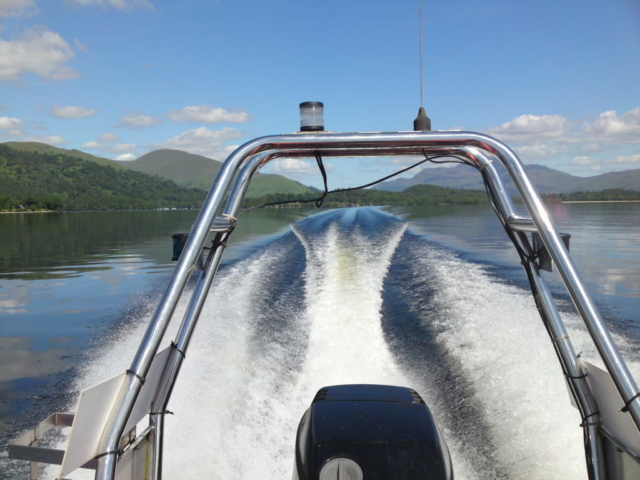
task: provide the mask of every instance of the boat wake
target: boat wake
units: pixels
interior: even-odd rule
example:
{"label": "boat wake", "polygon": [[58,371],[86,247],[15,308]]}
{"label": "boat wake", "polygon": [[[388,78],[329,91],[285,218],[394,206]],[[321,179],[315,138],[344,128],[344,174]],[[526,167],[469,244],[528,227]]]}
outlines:
{"label": "boat wake", "polygon": [[[407,230],[406,222],[375,209],[347,209],[323,213],[292,224],[291,231],[244,259],[221,270],[208,298],[169,406],[176,414],[167,418],[164,470],[166,478],[204,478],[221,479],[290,478],[294,460],[295,433],[299,420],[320,387],[343,383],[381,383],[415,388],[429,405],[450,446],[456,479],[586,479],[579,414],[572,408],[557,359],[528,292],[499,280],[485,268],[469,262]],[[141,323],[100,353],[78,381],[79,389],[125,370],[145,326]]]}

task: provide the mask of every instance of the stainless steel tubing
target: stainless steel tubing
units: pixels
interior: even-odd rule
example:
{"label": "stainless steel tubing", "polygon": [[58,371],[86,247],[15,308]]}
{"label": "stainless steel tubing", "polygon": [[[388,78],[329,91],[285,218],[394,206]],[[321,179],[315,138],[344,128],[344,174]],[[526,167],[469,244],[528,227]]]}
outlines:
{"label": "stainless steel tubing", "polygon": [[267,152],[259,155],[255,155],[246,162],[237,177],[225,209],[225,213],[235,218],[238,214],[241,204],[253,176],[258,170],[263,165],[270,161],[272,154]]}
{"label": "stainless steel tubing", "polygon": [[[127,421],[140,390],[142,384],[139,377],[145,378],[182,292],[197,261],[207,236],[212,226],[225,194],[239,165],[239,161],[224,163],[205,201],[164,294],[142,340],[130,369],[129,380],[122,388],[111,414],[106,424],[100,444],[102,452],[115,452]],[[95,478],[99,480],[114,480],[115,470],[117,459],[115,454],[109,454],[99,458]],[[241,152],[241,159],[247,152],[240,148],[235,153]]]}
{"label": "stainless steel tubing", "polygon": [[[525,173],[522,165],[514,154],[506,146],[501,145],[498,155],[510,174],[531,216],[542,239],[557,267],[561,275],[575,306],[583,319],[598,350],[609,372],[625,403],[634,397],[638,393],[638,388],[604,322],[588,294],[561,238],[556,231],[546,210],[540,198]],[[629,406],[629,410],[636,426],[640,431],[640,399],[636,398]],[[497,147],[498,141],[493,139],[494,146]]]}
{"label": "stainless steel tubing", "polygon": [[[220,170],[211,188],[163,297],[153,317],[132,363],[128,382],[123,387],[105,428],[100,444],[102,453],[115,451],[127,420],[141,387],[138,377],[145,378],[179,298],[202,250],[206,237],[230,187],[233,178],[255,155],[266,155],[255,163],[260,164],[279,158],[312,157],[317,150],[324,156],[370,156],[421,155],[425,150],[438,151],[457,151],[465,156],[464,148],[475,148],[496,156],[507,168],[541,236],[560,272],[579,312],[583,318],[606,365],[625,402],[629,401],[637,393],[637,388],[606,327],[581,283],[574,267],[540,200],[516,155],[502,143],[486,135],[470,132],[435,132],[360,133],[335,133],[293,134],[258,138],[243,145],[230,155]],[[116,455],[109,454],[100,458],[96,478],[100,480],[112,480],[115,472]],[[629,404],[629,410],[637,426],[640,427],[640,398]],[[242,174],[250,172],[250,166]]]}
{"label": "stainless steel tubing", "polygon": [[[511,195],[502,182],[501,178],[492,161],[485,156],[482,152],[475,148],[466,148],[464,149],[470,157],[475,159],[483,176],[489,183],[493,190],[492,196],[504,219],[508,227],[512,230],[516,231],[533,232],[538,231],[531,217],[524,217],[519,215],[511,199]],[[483,172],[487,169],[487,175]]]}
{"label": "stainless steel tubing", "polygon": [[530,217],[524,217],[517,215],[514,215],[507,217],[507,223],[511,229],[515,231],[528,232],[537,232],[537,228],[533,221]]}
{"label": "stainless steel tubing", "polygon": [[580,411],[582,418],[586,419],[585,432],[585,451],[587,459],[587,467],[590,479],[606,480],[606,475],[601,438],[596,432],[601,419],[597,413],[598,409],[589,387],[577,363],[577,358],[573,346],[544,277],[542,277],[535,261],[531,260],[529,264],[532,273],[531,277],[539,296],[539,305],[541,309],[541,316],[547,325],[549,333],[564,371],[568,376],[567,380]]}
{"label": "stainless steel tubing", "polygon": [[[219,265],[224,249],[224,244],[219,244],[210,253],[206,260],[205,267],[199,276],[181,325],[176,335],[173,348],[165,366],[152,406],[152,413],[150,417],[150,424],[155,427],[156,431],[154,447],[154,452],[152,480],[160,480],[162,476],[162,461],[164,438],[164,413],[168,407],[168,403],[194,331],[211,284]],[[224,236],[224,232],[217,235]]]}
{"label": "stainless steel tubing", "polygon": [[[574,349],[547,284],[540,272],[533,258],[528,262],[531,273],[530,279],[534,284],[537,295],[536,302],[540,310],[541,317],[546,326],[564,372],[568,375],[567,381],[570,387],[570,391],[579,407],[582,418],[587,418],[584,434],[587,469],[590,480],[604,480],[606,476],[605,466],[603,461],[601,437],[597,434],[597,427],[599,420],[597,413],[597,407],[585,378],[581,375]],[[533,225],[532,219],[518,216],[509,194],[503,185],[496,169],[480,152],[466,149],[482,163],[486,165],[482,170],[482,174],[498,213],[506,223],[505,227],[518,231],[524,231],[520,228],[515,229],[509,220],[520,218]]]}
{"label": "stainless steel tubing", "polygon": [[465,148],[464,150],[478,165],[484,180],[489,183],[490,192],[496,206],[504,219],[518,215],[508,191],[503,184],[499,174],[493,163],[486,155],[476,148]]}

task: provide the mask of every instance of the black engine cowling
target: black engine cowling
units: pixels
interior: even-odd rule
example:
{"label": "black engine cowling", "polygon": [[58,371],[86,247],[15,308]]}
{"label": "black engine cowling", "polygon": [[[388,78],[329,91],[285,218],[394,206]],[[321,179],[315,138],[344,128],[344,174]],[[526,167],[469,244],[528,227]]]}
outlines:
{"label": "black engine cowling", "polygon": [[303,416],[297,432],[295,467],[293,478],[301,480],[453,480],[453,473],[448,449],[428,408],[420,396],[413,390],[401,387],[377,385],[343,385],[327,387],[319,390],[310,407]]}

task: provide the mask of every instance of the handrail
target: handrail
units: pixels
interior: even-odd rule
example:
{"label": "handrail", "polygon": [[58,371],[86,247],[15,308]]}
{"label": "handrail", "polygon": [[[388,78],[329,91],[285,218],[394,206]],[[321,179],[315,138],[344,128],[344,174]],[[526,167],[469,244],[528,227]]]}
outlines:
{"label": "handrail", "polygon": [[[280,135],[257,138],[239,147],[227,159],[218,173],[191,232],[165,292],[152,318],[130,368],[128,380],[123,386],[105,428],[100,444],[103,456],[99,458],[96,480],[112,480],[115,474],[117,446],[144,379],[156,354],[179,299],[191,274],[195,269],[214,221],[219,214],[235,177],[236,181],[223,213],[231,218],[236,217],[252,176],[266,163],[281,158],[300,158],[313,157],[319,151],[323,156],[360,157],[437,154],[465,157],[476,163],[479,169],[484,168],[490,163],[484,155],[493,155],[506,167],[532,219],[517,215],[508,195],[498,183],[494,185],[493,193],[505,218],[507,226],[518,232],[537,231],[557,267],[579,313],[584,320],[598,350],[638,429],[640,430],[640,399],[636,398],[638,388],[599,314],[580,279],[573,263],[542,202],[515,153],[497,139],[479,133],[455,131],[434,131],[429,132],[351,133],[311,133]],[[201,299],[195,301],[192,315],[186,317],[180,330],[187,329],[186,344],[197,320]],[[220,258],[221,252],[214,261],[209,263],[210,274],[200,275],[206,283],[198,295],[205,295]],[[172,386],[160,385],[166,392],[170,392]],[[167,376],[175,381],[176,374]],[[168,400],[168,393],[163,398],[163,403]]]}

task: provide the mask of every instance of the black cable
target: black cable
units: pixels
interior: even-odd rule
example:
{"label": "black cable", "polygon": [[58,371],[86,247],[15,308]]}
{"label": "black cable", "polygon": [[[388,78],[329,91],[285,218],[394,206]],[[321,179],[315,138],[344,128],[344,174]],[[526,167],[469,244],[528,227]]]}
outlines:
{"label": "black cable", "polygon": [[428,157],[426,153],[423,152],[425,159],[397,172],[375,181],[365,185],[343,189],[337,189],[329,192],[329,193],[344,192],[362,189],[375,185],[384,181],[414,168],[426,162],[438,163],[439,164],[450,163],[467,164],[466,162],[453,160],[447,161],[435,161],[435,159],[440,158],[450,158],[446,155],[441,155],[432,157]]}
{"label": "black cable", "polygon": [[325,198],[328,194],[327,176],[320,153],[317,150],[315,153],[315,158],[323,178],[324,187],[324,191],[322,195],[316,202],[316,208],[320,208]]}
{"label": "black cable", "polygon": [[323,164],[320,152],[316,151],[315,156],[318,166],[323,177],[324,186],[325,190],[321,196],[316,198],[305,200],[291,200],[265,203],[247,208],[238,214],[237,218],[249,211],[254,209],[263,207],[299,203],[316,203],[316,207],[320,207],[327,196],[331,194],[358,190],[370,187],[410,170],[426,162],[430,162],[439,164],[452,163],[469,165],[469,163],[463,160],[459,160],[437,161],[438,158],[452,158],[448,155],[440,155],[429,157],[423,150],[424,159],[412,165],[387,176],[370,183],[356,187],[341,189],[335,189],[328,192],[326,171]]}
{"label": "black cable", "polygon": [[624,406],[620,411],[623,412],[628,412],[630,406],[632,402],[639,398],[640,398],[640,392],[638,392],[626,402]]}

